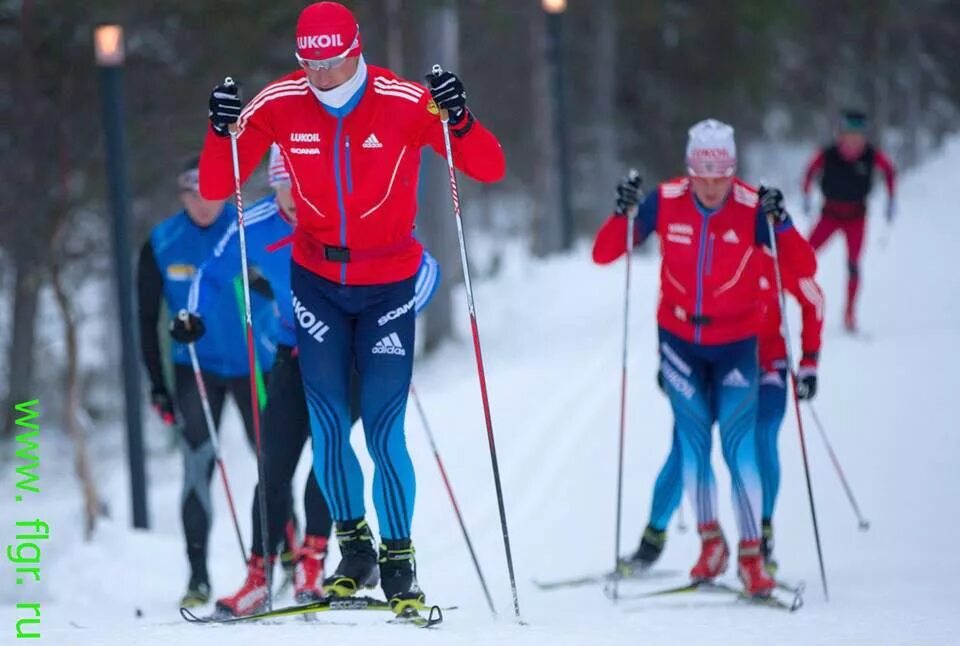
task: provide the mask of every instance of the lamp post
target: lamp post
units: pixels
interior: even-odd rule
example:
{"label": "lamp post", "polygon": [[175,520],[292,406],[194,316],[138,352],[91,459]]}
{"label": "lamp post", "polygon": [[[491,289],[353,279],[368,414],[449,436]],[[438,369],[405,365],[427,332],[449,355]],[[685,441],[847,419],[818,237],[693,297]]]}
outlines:
{"label": "lamp post", "polygon": [[559,181],[559,199],[561,222],[561,246],[563,250],[568,250],[572,247],[574,235],[574,226],[570,192],[570,174],[565,81],[565,67],[563,63],[563,19],[567,4],[565,0],[541,0],[541,5],[546,17],[547,49],[546,54],[550,71],[550,82],[552,90],[552,119],[557,148],[557,177]]}
{"label": "lamp post", "polygon": [[114,24],[102,24],[94,29],[95,58],[100,76],[103,127],[105,137],[108,185],[112,216],[113,248],[121,332],[128,464],[131,488],[131,497],[134,527],[144,529],[148,527],[144,450],[141,417],[140,372],[136,348],[132,274],[128,230],[129,208],[129,194],[126,170],[122,94],[122,73],[125,57],[122,26]]}

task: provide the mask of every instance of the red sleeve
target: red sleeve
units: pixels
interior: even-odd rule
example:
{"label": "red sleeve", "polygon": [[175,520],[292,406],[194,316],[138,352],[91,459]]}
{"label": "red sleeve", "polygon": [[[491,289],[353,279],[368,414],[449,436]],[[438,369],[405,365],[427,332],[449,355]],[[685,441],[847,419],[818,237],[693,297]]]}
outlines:
{"label": "red sleeve", "polygon": [[803,355],[801,364],[816,366],[821,346],[821,341],[824,311],[824,297],[821,289],[813,276],[798,276],[788,272],[783,273],[785,289],[800,303],[802,318],[801,343]]}
{"label": "red sleeve", "polygon": [[[501,145],[497,138],[478,120],[466,117],[457,128],[450,126],[450,141],[455,167],[473,179],[482,182],[498,182],[505,176],[505,159]],[[427,121],[421,136],[421,145],[430,145],[441,157],[446,158],[446,151],[441,122],[438,116],[429,111],[427,106],[432,104],[429,92],[424,92],[424,98],[419,105],[426,115]]]}
{"label": "red sleeve", "polygon": [[875,166],[881,170],[884,174],[888,192],[888,195],[893,196],[895,192],[895,187],[896,173],[894,165],[887,155],[879,150],[875,150],[874,162]]}
{"label": "red sleeve", "polygon": [[[272,83],[246,105],[239,118],[237,141],[241,184],[247,180],[275,139],[269,124],[269,105],[265,105],[257,99],[270,90]],[[200,158],[199,170],[200,192],[205,199],[215,200],[229,197],[235,191],[230,137],[218,136],[209,125]]]}
{"label": "red sleeve", "polygon": [[779,258],[780,271],[785,274],[789,272],[792,276],[803,277],[811,277],[816,274],[817,262],[815,253],[811,245],[797,230],[794,226],[789,226],[784,229],[776,232],[777,251]]}
{"label": "red sleeve", "polygon": [[813,180],[822,171],[825,162],[824,151],[821,149],[809,164],[805,172],[802,191],[805,194],[809,193]]}
{"label": "red sleeve", "polygon": [[592,254],[593,260],[596,264],[610,264],[626,253],[627,247],[626,241],[627,233],[627,217],[612,214],[605,222],[598,231],[594,242]]}

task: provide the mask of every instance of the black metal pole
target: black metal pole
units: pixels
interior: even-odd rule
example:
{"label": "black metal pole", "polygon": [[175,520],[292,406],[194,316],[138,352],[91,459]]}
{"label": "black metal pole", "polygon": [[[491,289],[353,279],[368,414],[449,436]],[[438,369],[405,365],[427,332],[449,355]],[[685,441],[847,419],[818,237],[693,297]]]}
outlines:
{"label": "black metal pole", "polygon": [[133,527],[143,529],[148,528],[148,516],[144,451],[141,414],[141,398],[140,371],[135,339],[136,325],[134,316],[133,285],[128,228],[129,194],[125,158],[125,145],[122,94],[122,66],[100,66],[102,111],[108,173],[108,185],[112,215],[113,249],[121,332],[128,463],[130,475]]}
{"label": "black metal pole", "polygon": [[568,250],[572,247],[574,236],[574,224],[570,192],[569,142],[568,141],[565,68],[563,58],[564,47],[563,32],[564,11],[546,12],[548,49],[547,53],[550,69],[553,103],[553,123],[557,149],[557,170],[561,224],[561,244],[563,250]]}

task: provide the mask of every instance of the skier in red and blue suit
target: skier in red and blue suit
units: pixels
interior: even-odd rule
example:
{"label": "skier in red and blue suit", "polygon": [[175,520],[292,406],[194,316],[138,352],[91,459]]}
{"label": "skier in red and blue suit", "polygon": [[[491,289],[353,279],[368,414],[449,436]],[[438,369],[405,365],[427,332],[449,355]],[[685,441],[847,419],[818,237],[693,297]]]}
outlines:
{"label": "skier in red and blue suit", "polygon": [[[780,464],[778,446],[779,431],[786,412],[787,394],[787,353],[781,325],[780,307],[772,258],[764,255],[764,272],[760,279],[762,310],[760,332],[758,337],[760,376],[757,427],[757,453],[763,492],[761,512],[762,550],[767,572],[774,576],[778,565],[773,556],[774,539],[773,518],[780,485]],[[813,399],[818,387],[818,366],[824,310],[824,294],[815,279],[816,259],[812,253],[792,255],[803,266],[783,266],[781,276],[784,291],[793,297],[800,306],[802,319],[801,340],[802,354],[796,375],[799,399]],[[649,519],[635,553],[620,563],[620,571],[626,576],[650,567],[658,560],[665,546],[668,522],[680,503],[683,490],[683,469],[680,443],[674,427],[671,450],[655,481]],[[658,372],[658,383],[664,388],[662,374]]]}
{"label": "skier in red and blue suit", "polygon": [[[392,71],[365,63],[358,23],[347,7],[335,2],[317,2],[302,10],[296,27],[296,57],[301,69],[270,84],[243,108],[237,86],[227,82],[215,88],[210,97],[210,126],[201,158],[200,187],[203,195],[225,197],[234,191],[229,128],[236,125],[241,179],[245,181],[272,143],[278,144],[291,178],[298,223],[293,236],[291,281],[301,364],[315,455],[314,472],[333,515],[342,558],[335,572],[323,582],[324,593],[345,596],[379,583],[397,613],[423,608],[425,598],[417,582],[411,534],[415,492],[414,470],[406,447],[403,422],[413,362],[415,283],[424,250],[413,236],[421,147],[429,146],[442,155],[445,150],[440,111],[448,113],[454,164],[466,175],[483,182],[500,181],[506,170],[501,145],[467,107],[463,82],[449,71],[427,76],[429,87],[400,79]],[[375,465],[373,494],[381,537],[379,558],[365,516],[363,473],[350,443],[349,378],[354,364],[359,372],[362,420],[368,449]]]}
{"label": "skier in red and blue suit", "polygon": [[[283,514],[292,504],[290,485],[310,431],[295,333],[297,322],[290,291],[291,250],[289,240],[296,223],[296,212],[291,208],[289,179],[277,147],[271,148],[269,182],[276,192],[252,204],[245,215],[247,252],[250,264],[256,266],[276,296],[279,323],[276,327],[276,357],[271,371],[262,426],[268,545],[273,551],[280,542],[285,528],[289,534],[292,527]],[[332,521],[330,512],[314,476],[307,479],[303,500],[305,515],[305,533],[300,548],[280,554],[284,565],[293,569],[292,583],[297,603],[308,603],[322,596],[321,584]],[[191,285],[186,320],[178,317],[172,333],[190,343],[204,336],[204,321],[216,309],[217,297],[240,262],[237,226],[233,223],[196,274]],[[271,566],[275,552],[265,559],[255,489],[252,513],[253,538],[246,579],[238,591],[217,601],[217,614],[224,616],[243,616],[261,611],[270,592],[265,569]],[[439,285],[441,271],[437,261],[424,249],[422,264],[417,273],[414,310],[419,313],[426,307]],[[351,382],[350,405],[351,425],[359,419],[359,390],[355,374]]]}
{"label": "skier in red and blue suit", "polygon": [[768,219],[773,221],[781,263],[790,263],[796,254],[813,254],[784,209],[782,193],[776,189],[756,189],[735,177],[736,157],[733,128],[710,118],[690,128],[686,157],[688,176],[664,182],[640,204],[638,180],[625,179],[618,187],[617,209],[598,232],[592,252],[595,263],[611,263],[626,252],[627,215],[636,207],[635,245],[656,231],[662,244],[661,287],[658,317],[661,370],[674,413],[681,450],[685,483],[697,511],[698,528],[702,541],[701,554],[690,575],[694,580],[711,580],[725,571],[730,553],[718,522],[715,488],[709,464],[713,422],[718,421],[724,458],[731,472],[733,501],[739,528],[739,575],[749,595],[768,596],[776,584],[763,569],[760,523],[762,493],[756,446],[757,406],[759,385],[758,340],[762,310],[759,289],[764,254],[770,253]]}

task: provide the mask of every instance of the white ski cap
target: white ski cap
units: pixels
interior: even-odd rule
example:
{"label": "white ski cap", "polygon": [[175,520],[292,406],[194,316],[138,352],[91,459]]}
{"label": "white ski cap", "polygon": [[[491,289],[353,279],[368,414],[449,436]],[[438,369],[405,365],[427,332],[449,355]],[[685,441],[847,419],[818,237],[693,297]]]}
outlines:
{"label": "white ski cap", "polygon": [[730,177],[736,172],[737,158],[733,127],[714,119],[707,119],[697,123],[689,129],[686,156],[688,175],[698,177]]}

